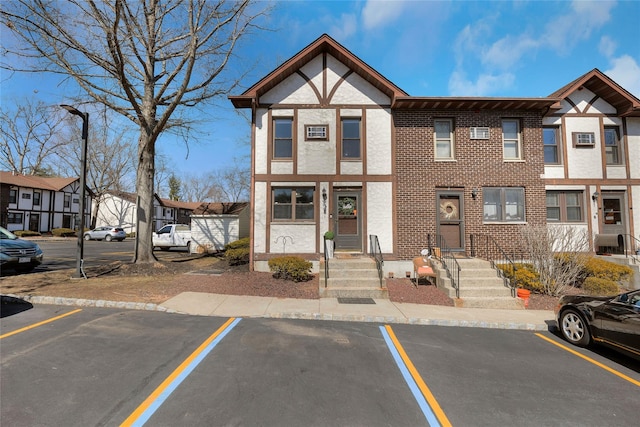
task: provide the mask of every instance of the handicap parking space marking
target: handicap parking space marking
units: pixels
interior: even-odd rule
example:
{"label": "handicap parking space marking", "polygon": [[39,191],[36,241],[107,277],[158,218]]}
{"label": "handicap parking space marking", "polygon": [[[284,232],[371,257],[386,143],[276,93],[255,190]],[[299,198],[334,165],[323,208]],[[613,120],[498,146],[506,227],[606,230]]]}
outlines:
{"label": "handicap parking space marking", "polygon": [[241,318],[230,318],[219,328],[179,365],[145,400],[120,426],[143,426],[155,412],[166,400],[171,394],[188,376],[221,340],[240,322]]}
{"label": "handicap parking space marking", "polygon": [[379,327],[384,339],[412,393],[431,427],[442,426],[451,426],[451,424],[435,398],[411,361],[389,325]]}
{"label": "handicap parking space marking", "polygon": [[71,315],[82,311],[82,309],[77,309],[72,311],[37,323],[21,328],[17,330],[0,335],[0,339],[6,338],[16,334],[30,330],[35,328],[55,321]]}
{"label": "handicap parking space marking", "polygon": [[640,382],[612,368],[589,357],[583,354],[539,333],[534,334],[544,340],[566,351],[591,363],[635,385],[640,387]]}

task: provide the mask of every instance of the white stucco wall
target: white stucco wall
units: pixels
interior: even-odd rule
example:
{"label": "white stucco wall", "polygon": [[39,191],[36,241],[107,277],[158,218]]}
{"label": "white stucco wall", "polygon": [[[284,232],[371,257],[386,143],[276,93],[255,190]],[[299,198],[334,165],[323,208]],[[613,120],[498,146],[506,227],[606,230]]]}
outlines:
{"label": "white stucco wall", "polygon": [[267,203],[267,183],[263,182],[255,182],[254,208],[254,232],[253,247],[255,253],[265,253],[266,249],[266,227],[268,223],[266,201]]}
{"label": "white stucco wall", "polygon": [[360,161],[340,161],[340,173],[344,175],[361,175],[363,172],[363,163]]}
{"label": "white stucco wall", "polygon": [[392,169],[391,124],[391,113],[389,109],[372,109],[366,111],[366,140],[367,144],[366,148],[367,172],[369,174],[387,175],[391,173]]}
{"label": "white stucco wall", "polygon": [[[628,149],[629,153],[628,158],[629,158],[630,174],[632,179],[640,179],[640,118],[627,118],[627,133]],[[633,206],[639,206],[635,202]],[[639,228],[640,228],[640,223],[637,223]],[[636,210],[640,212],[640,208]]]}
{"label": "white stucco wall", "polygon": [[377,235],[380,243],[382,253],[392,253],[394,241],[393,226],[393,212],[394,208],[392,183],[388,182],[371,182],[366,184],[367,220],[367,233]]}
{"label": "white stucco wall", "polygon": [[[572,117],[568,116],[565,120],[564,136],[567,143],[567,150],[568,178],[602,178],[602,162],[600,130],[600,123],[598,117]],[[595,146],[573,148],[572,137],[572,132],[590,132],[594,133],[595,139]]]}
{"label": "white stucco wall", "polygon": [[[319,101],[317,96],[310,85],[298,74],[292,74],[277,86],[261,96],[260,103],[275,104],[317,104]],[[306,76],[311,78],[314,76]]]}
{"label": "white stucco wall", "polygon": [[372,86],[361,77],[355,73],[352,73],[340,84],[331,100],[332,104],[350,104],[389,105],[390,101],[388,97],[380,91]]}
{"label": "white stucco wall", "polygon": [[[337,134],[336,125],[336,113],[335,109],[299,109],[298,114],[297,132],[298,138],[298,173],[303,175],[306,174],[336,174],[336,138]],[[315,140],[305,141],[305,125],[327,125],[328,129],[329,141]]]}
{"label": "white stucco wall", "polygon": [[270,253],[276,253],[280,254],[289,253],[316,253],[316,238],[315,233],[316,227],[315,222],[311,223],[277,223],[273,222],[270,227],[270,234],[271,238],[270,247]]}
{"label": "white stucco wall", "polygon": [[121,227],[128,233],[134,232],[136,225],[136,204],[119,197],[116,197],[110,194],[107,194],[102,198],[96,218],[96,226],[105,226],[109,225]]}
{"label": "white stucco wall", "polygon": [[255,173],[259,174],[263,174],[267,173],[267,163],[271,160],[267,158],[268,138],[268,111],[265,109],[257,109],[256,114],[254,149]]}

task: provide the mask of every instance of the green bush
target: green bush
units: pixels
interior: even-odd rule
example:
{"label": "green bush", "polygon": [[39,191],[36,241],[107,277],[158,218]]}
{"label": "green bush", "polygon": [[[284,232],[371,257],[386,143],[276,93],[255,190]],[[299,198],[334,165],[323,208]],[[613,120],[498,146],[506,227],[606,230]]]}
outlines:
{"label": "green bush", "polygon": [[230,265],[236,265],[245,264],[249,262],[250,252],[250,238],[243,238],[225,245],[225,258]]}
{"label": "green bush", "polygon": [[515,269],[515,275],[511,264],[497,264],[496,267],[500,269],[506,277],[511,280],[515,287],[527,289],[536,293],[543,293],[543,286],[539,279],[539,275],[532,264],[522,263],[514,263]]}
{"label": "green bush", "polygon": [[53,228],[52,231],[53,236],[60,237],[77,237],[76,231],[68,228]]}
{"label": "green bush", "polygon": [[585,280],[590,277],[594,277],[615,282],[628,282],[634,271],[628,266],[622,265],[602,259],[594,257],[591,257],[584,266],[584,271],[583,276]]}
{"label": "green bush", "polygon": [[12,232],[19,237],[29,237],[40,236],[42,235],[38,232],[33,231],[29,230],[17,230]]}
{"label": "green bush", "polygon": [[621,292],[620,291],[618,284],[614,281],[608,279],[591,276],[586,278],[583,284],[583,290],[587,293],[591,295],[600,295],[604,296],[615,295]]}
{"label": "green bush", "polygon": [[273,277],[286,280],[291,280],[295,282],[307,281],[311,279],[310,271],[312,267],[312,263],[296,256],[281,256],[283,257],[274,258],[268,261],[269,268],[273,273]]}

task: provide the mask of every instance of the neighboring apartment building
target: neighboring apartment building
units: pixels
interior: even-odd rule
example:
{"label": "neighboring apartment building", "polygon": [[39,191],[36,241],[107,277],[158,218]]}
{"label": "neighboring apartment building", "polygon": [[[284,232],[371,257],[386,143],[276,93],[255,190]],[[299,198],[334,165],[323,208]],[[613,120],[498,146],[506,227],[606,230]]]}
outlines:
{"label": "neighboring apartment building", "polygon": [[[63,228],[78,229],[80,222],[79,212],[80,188],[79,178],[56,178],[25,175],[0,170],[0,225],[11,231],[29,230],[42,233],[49,232],[55,228]],[[91,191],[87,188],[86,195],[85,224],[89,223],[91,200]]]}
{"label": "neighboring apartment building", "polygon": [[[587,208],[593,193],[607,194],[607,200],[622,200],[625,220],[617,229],[633,235],[640,220],[630,207],[640,205],[640,112],[638,100],[596,70],[547,98],[513,98],[411,97],[327,35],[322,36],[240,95],[229,97],[235,107],[252,109],[252,171],[251,204],[252,267],[258,270],[267,270],[267,259],[287,252],[318,262],[323,252],[323,235],[328,229],[335,232],[336,250],[368,254],[369,235],[377,235],[385,260],[385,270],[405,275],[411,258],[427,245],[427,235],[442,235],[451,250],[469,253],[471,235],[489,235],[506,249],[516,249],[519,225],[551,222],[588,227],[594,234],[609,232],[602,217],[586,209],[576,221],[571,191],[580,191],[580,205]],[[571,137],[575,132],[592,134],[592,155],[586,160],[584,148],[571,149]],[[553,148],[546,125],[555,125],[557,162],[548,164]],[[619,147],[618,156],[623,166],[606,164],[615,157],[613,146]],[[618,143],[599,141],[614,140],[609,126],[617,126]]]}
{"label": "neighboring apartment building", "polygon": [[[124,228],[127,233],[135,232],[136,228],[137,214],[136,206],[137,200],[137,194],[113,190],[104,194],[101,198],[97,209],[96,222],[96,226],[112,225]],[[162,199],[154,194],[154,219],[152,227],[154,231],[159,229],[166,224],[179,223],[190,224],[190,217],[192,212],[202,204],[199,202],[185,202]]]}

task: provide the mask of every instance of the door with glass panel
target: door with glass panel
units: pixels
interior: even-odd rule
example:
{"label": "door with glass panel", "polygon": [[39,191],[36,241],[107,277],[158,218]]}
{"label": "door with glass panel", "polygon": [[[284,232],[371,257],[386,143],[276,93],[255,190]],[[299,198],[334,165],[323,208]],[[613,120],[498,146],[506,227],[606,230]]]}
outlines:
{"label": "door with glass panel", "polygon": [[347,192],[337,191],[334,194],[334,210],[333,214],[334,218],[335,244],[335,248],[338,250],[362,251],[362,224],[361,195],[361,191],[351,191]]}
{"label": "door with glass panel", "polygon": [[[603,219],[602,224],[602,234],[627,234],[626,214],[625,202],[624,194],[620,193],[602,193],[601,198]],[[617,248],[617,251],[612,250],[612,253],[623,253],[623,248]]]}
{"label": "door with glass panel", "polygon": [[464,233],[463,196],[462,192],[438,192],[437,197],[437,206],[438,212],[437,217],[437,233],[442,236],[448,248],[455,251],[459,251],[464,249]]}

